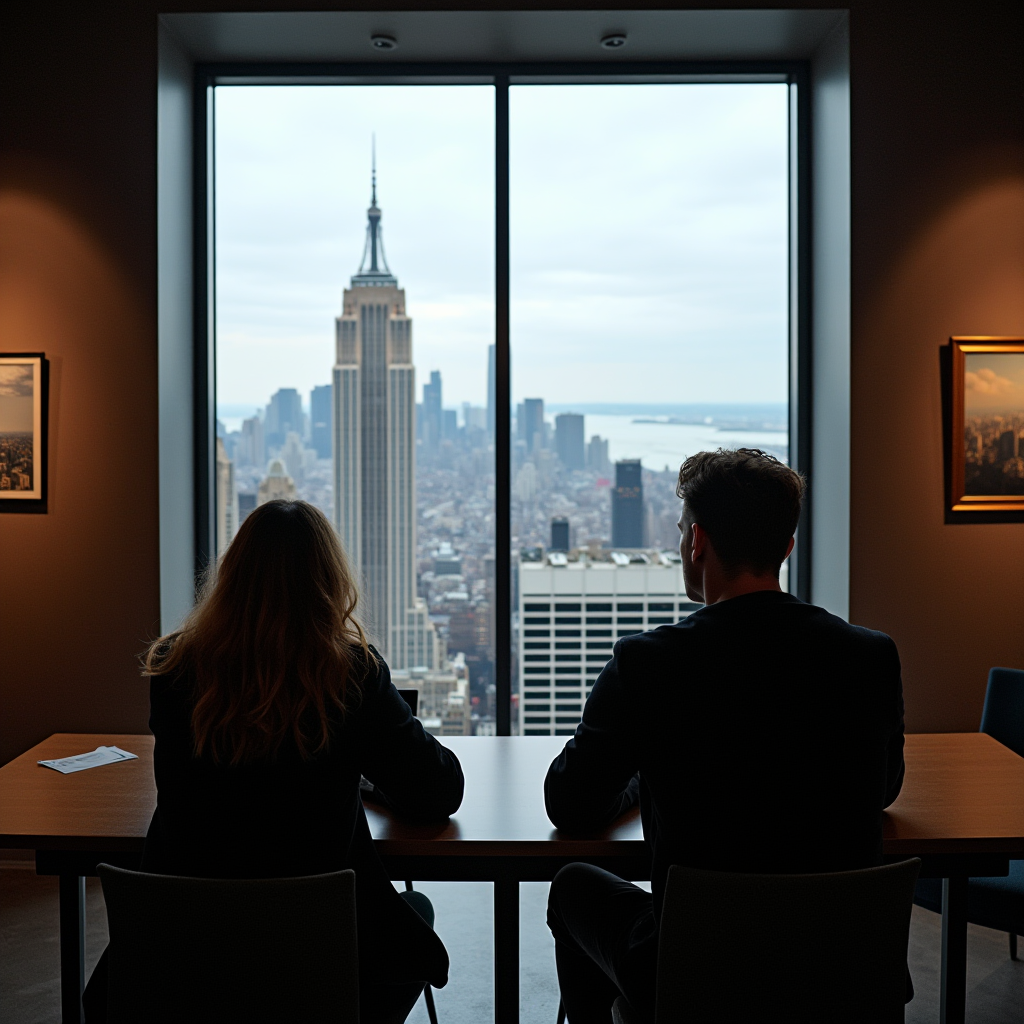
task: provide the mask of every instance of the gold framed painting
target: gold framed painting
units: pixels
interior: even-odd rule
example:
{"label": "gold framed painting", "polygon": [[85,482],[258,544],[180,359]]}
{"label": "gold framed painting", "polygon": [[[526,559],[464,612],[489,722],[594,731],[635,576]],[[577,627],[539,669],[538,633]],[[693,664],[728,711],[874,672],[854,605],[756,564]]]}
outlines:
{"label": "gold framed painting", "polygon": [[48,362],[42,353],[0,353],[0,512],[32,513],[46,512],[47,484]]}
{"label": "gold framed painting", "polygon": [[950,382],[949,507],[949,512],[979,514],[978,519],[1018,519],[1017,514],[1024,514],[1024,337],[952,337],[951,341]]}

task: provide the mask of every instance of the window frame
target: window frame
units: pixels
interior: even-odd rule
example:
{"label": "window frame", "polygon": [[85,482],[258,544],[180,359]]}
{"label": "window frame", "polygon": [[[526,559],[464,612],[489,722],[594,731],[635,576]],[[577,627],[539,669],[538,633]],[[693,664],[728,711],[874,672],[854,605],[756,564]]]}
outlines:
{"label": "window frame", "polygon": [[[195,64],[193,82],[193,428],[195,578],[201,581],[215,555],[216,321],[213,88],[220,85],[492,85],[495,90],[495,615],[494,657],[497,735],[512,735],[511,401],[510,357],[509,86],[528,84],[635,84],[777,82],[789,85],[789,247],[788,287],[789,359],[789,464],[809,480],[805,504],[790,564],[790,591],[809,601],[811,580],[812,434],[811,211],[810,66],[808,61],[747,61],[667,61],[607,62],[472,62],[360,63],[220,62]],[[503,550],[510,551],[508,560],[496,557]]]}

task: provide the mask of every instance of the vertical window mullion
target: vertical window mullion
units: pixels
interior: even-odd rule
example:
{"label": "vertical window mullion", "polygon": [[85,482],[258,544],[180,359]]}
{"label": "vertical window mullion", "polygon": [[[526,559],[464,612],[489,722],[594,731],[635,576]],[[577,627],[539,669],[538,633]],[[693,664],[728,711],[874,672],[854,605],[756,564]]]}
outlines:
{"label": "vertical window mullion", "polygon": [[496,731],[498,735],[511,735],[511,579],[510,468],[511,450],[510,427],[509,268],[509,79],[507,73],[495,76],[495,311],[495,637]]}

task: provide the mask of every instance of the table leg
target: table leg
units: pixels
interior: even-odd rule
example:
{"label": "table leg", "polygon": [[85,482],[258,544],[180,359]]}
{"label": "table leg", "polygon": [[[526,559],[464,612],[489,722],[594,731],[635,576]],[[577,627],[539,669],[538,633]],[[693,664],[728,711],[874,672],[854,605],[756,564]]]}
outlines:
{"label": "table leg", "polygon": [[494,964],[495,1024],[519,1024],[519,881],[499,880],[494,882]]}
{"label": "table leg", "polygon": [[964,877],[951,877],[943,880],[941,960],[940,1024],[965,1024],[967,956],[967,917],[968,879]]}
{"label": "table leg", "polygon": [[82,995],[85,982],[85,877],[62,873],[59,877],[59,907],[60,969],[62,1024],[83,1024]]}

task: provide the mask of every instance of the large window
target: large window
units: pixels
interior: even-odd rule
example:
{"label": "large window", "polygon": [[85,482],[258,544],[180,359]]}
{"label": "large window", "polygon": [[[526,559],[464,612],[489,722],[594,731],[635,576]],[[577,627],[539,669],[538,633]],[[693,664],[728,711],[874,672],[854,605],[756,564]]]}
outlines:
{"label": "large window", "polygon": [[214,374],[209,513],[199,509],[200,532],[221,552],[251,509],[271,498],[298,496],[318,505],[333,521],[361,584],[360,613],[399,684],[420,690],[420,717],[438,734],[570,734],[616,638],[688,615],[677,553],[675,474],[683,457],[705,448],[753,446],[790,460],[794,368],[794,85],[778,73],[765,81],[625,81],[579,84],[503,77],[448,84],[235,84],[211,71],[208,108],[209,226],[211,327],[205,340]]}
{"label": "large window", "polygon": [[582,705],[617,638],[686,616],[693,607],[683,592],[678,553],[676,478],[680,461],[700,449],[747,446],[788,458],[788,87],[782,84],[514,85],[510,97],[511,352],[514,413],[511,524],[518,588],[515,640],[519,720],[524,734],[573,734]]}

